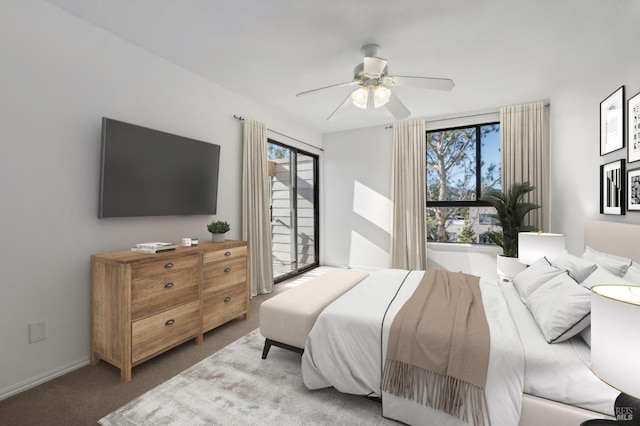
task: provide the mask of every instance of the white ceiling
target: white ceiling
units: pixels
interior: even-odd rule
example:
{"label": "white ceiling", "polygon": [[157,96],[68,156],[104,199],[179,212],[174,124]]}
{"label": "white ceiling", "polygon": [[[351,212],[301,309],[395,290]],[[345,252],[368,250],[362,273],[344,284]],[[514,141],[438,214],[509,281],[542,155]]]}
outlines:
{"label": "white ceiling", "polygon": [[261,105],[281,111],[293,120],[323,133],[390,123],[396,120],[385,108],[363,111],[352,106],[338,112],[330,121],[325,120],[353,89],[337,88],[304,97],[294,97],[298,92],[352,80],[354,67],[362,61],[361,45],[375,42],[382,47],[379,56],[389,60],[389,73],[397,75],[444,77],[453,79],[456,86],[450,93],[400,87],[393,90],[415,117],[438,118],[461,114],[497,110],[500,106],[547,99],[572,75],[593,69],[594,61],[606,61],[606,51],[616,48],[617,29],[627,25],[639,25],[639,1],[632,0],[350,0],[47,0],[83,19]]}

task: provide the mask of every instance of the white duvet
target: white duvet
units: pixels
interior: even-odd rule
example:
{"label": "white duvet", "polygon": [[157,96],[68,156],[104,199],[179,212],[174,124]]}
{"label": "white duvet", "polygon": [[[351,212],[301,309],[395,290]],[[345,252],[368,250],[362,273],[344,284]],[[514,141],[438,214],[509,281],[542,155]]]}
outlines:
{"label": "white duvet", "polygon": [[[305,385],[312,390],[332,386],[341,392],[382,398],[383,416],[414,425],[430,425],[449,426],[466,424],[457,418],[405,399],[381,393],[380,383],[389,329],[395,315],[417,287],[423,275],[423,271],[391,270],[377,271],[324,309],[308,336],[302,360],[302,374]],[[497,283],[482,278],[480,282],[484,306],[490,331],[491,346],[486,391],[491,423],[495,426],[516,426],[519,421],[524,379],[524,357],[521,343],[501,290]]]}
{"label": "white duvet", "polygon": [[590,369],[590,348],[579,335],[563,342],[548,344],[528,309],[521,301],[516,289],[509,283],[501,283],[501,287],[518,330],[525,352],[525,371],[524,392],[532,395],[613,416],[614,402],[620,392],[598,379]]}

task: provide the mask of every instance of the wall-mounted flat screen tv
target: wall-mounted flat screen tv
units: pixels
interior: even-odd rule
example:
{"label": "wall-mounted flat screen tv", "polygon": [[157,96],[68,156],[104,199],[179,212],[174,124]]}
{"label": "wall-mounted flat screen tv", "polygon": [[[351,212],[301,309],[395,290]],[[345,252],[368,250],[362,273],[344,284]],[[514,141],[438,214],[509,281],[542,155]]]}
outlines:
{"label": "wall-mounted flat screen tv", "polygon": [[99,195],[99,217],[175,216],[184,215],[216,215],[219,166],[220,146],[119,121],[104,117],[102,122],[100,188]]}

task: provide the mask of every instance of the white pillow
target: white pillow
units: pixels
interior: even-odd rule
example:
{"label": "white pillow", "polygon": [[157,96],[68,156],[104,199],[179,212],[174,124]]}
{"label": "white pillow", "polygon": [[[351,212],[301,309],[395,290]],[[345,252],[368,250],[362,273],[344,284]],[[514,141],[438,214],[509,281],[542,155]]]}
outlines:
{"label": "white pillow", "polygon": [[633,285],[635,285],[640,286],[640,264],[634,261],[631,264],[631,265],[623,277],[626,281],[628,281]]}
{"label": "white pillow", "polygon": [[597,267],[595,263],[581,258],[571,254],[565,250],[550,263],[557,268],[568,271],[570,276],[579,283],[583,282]]}
{"label": "white pillow", "polygon": [[526,304],[547,341],[553,343],[564,341],[577,334],[590,325],[591,294],[589,290],[578,284],[567,274],[563,273],[553,278],[533,292],[527,300]]}
{"label": "white pillow", "polygon": [[512,282],[516,288],[520,296],[521,300],[525,303],[530,294],[543,284],[545,283],[557,275],[563,273],[563,271],[554,267],[543,257],[536,261],[526,269],[516,275],[512,280]]}
{"label": "white pillow", "polygon": [[615,275],[603,267],[598,266],[596,270],[592,273],[580,284],[585,287],[589,289],[594,285],[603,284],[610,284],[631,285],[631,283],[620,277]]}
{"label": "white pillow", "polygon": [[583,339],[588,346],[591,347],[591,329],[590,325],[588,326],[580,332],[580,334]]}
{"label": "white pillow", "polygon": [[593,262],[609,271],[619,277],[623,277],[631,265],[631,259],[597,251],[587,245],[582,256],[583,259]]}

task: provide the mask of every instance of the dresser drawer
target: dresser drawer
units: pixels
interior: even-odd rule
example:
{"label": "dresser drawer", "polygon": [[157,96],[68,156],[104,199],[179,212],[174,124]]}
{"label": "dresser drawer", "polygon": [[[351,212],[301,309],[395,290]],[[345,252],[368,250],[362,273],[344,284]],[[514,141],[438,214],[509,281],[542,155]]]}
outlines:
{"label": "dresser drawer", "polygon": [[206,332],[230,320],[245,314],[248,312],[248,303],[246,282],[203,297],[203,331]]}
{"label": "dresser drawer", "polygon": [[203,254],[203,260],[205,264],[212,262],[216,262],[224,260],[228,260],[240,257],[247,257],[247,246],[241,246],[239,247],[234,247],[223,250],[219,250],[207,252]]}
{"label": "dresser drawer", "polygon": [[203,296],[231,287],[246,283],[247,275],[246,258],[242,257],[238,257],[227,261],[205,264],[204,268],[203,283]]}
{"label": "dresser drawer", "polygon": [[182,255],[180,256],[165,254],[152,255],[160,257],[156,260],[138,263],[131,265],[131,275],[133,280],[142,277],[153,275],[160,275],[172,272],[180,269],[197,267],[199,260],[197,252],[190,255]]}
{"label": "dresser drawer", "polygon": [[132,364],[134,365],[188,340],[195,337],[199,334],[200,308],[200,302],[198,300],[165,311],[132,323]]}
{"label": "dresser drawer", "polygon": [[197,300],[199,297],[199,269],[195,267],[187,269],[180,269],[158,275],[152,276],[140,277],[132,281],[131,294],[131,314],[133,320],[139,319],[157,312],[162,311],[189,301]]}

